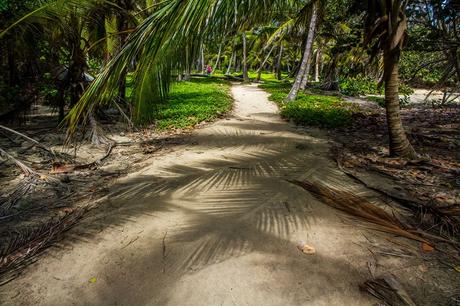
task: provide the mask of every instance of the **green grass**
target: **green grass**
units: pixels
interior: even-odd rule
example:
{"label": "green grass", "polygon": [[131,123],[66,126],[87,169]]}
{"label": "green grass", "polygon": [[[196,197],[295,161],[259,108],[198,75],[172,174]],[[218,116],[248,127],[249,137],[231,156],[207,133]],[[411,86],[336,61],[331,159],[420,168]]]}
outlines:
{"label": "green grass", "polygon": [[295,101],[287,103],[285,100],[291,87],[291,84],[270,82],[259,86],[271,94],[270,99],[279,105],[281,110],[281,114],[284,118],[292,120],[297,124],[330,127],[334,128],[351,124],[353,113],[357,111],[356,107],[349,103],[344,102],[340,97],[332,96],[328,96],[313,94],[300,93]]}
{"label": "green grass", "polygon": [[229,91],[230,86],[228,82],[213,78],[194,78],[189,82],[181,82],[173,85],[168,103],[160,107],[155,115],[156,119],[156,130],[181,129],[191,128],[204,121],[209,121],[218,117],[231,110],[233,101]]}

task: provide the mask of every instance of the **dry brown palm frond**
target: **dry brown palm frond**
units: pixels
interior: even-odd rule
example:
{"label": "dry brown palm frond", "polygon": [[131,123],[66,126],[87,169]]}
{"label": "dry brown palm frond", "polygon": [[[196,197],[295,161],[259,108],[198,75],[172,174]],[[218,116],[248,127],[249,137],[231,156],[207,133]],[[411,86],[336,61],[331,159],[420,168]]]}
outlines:
{"label": "dry brown palm frond", "polygon": [[[376,205],[371,203],[365,199],[357,196],[349,192],[339,190],[316,183],[305,181],[289,181],[292,183],[299,186],[312,193],[326,204],[360,219],[373,224],[372,228],[376,230],[393,234],[403,237],[432,245],[431,242],[424,238],[425,234],[416,229],[411,228],[403,223],[397,218]],[[440,236],[439,239],[445,241]]]}
{"label": "dry brown palm frond", "polygon": [[60,234],[68,230],[80,220],[86,212],[88,208],[83,208],[71,211],[61,218],[50,221],[46,223],[39,229],[34,228],[26,229],[20,232],[16,232],[8,242],[0,248],[0,286],[10,281],[16,277],[28,263],[34,260],[35,256],[52,244],[59,240]]}

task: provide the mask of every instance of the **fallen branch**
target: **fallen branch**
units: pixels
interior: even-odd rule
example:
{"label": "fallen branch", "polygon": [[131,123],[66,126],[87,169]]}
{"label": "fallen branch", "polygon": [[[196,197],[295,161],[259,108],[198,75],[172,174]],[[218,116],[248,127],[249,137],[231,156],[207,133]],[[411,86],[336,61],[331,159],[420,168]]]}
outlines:
{"label": "fallen branch", "polygon": [[109,147],[105,155],[99,159],[93,162],[87,164],[79,165],[65,165],[58,163],[53,164],[53,170],[50,172],[53,174],[61,174],[90,169],[97,167],[106,159],[110,156],[116,144],[112,143],[110,143]]}

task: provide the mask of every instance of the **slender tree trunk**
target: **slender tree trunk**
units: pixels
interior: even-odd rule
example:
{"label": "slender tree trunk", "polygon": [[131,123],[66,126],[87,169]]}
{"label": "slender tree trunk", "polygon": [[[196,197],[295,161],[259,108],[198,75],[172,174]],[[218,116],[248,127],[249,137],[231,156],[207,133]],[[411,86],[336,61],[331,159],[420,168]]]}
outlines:
{"label": "slender tree trunk", "polygon": [[281,69],[282,59],[283,51],[283,47],[284,46],[280,45],[280,48],[277,60],[276,67],[276,71],[277,79],[280,80],[282,79]]}
{"label": "slender tree trunk", "polygon": [[320,80],[320,74],[322,58],[322,51],[319,45],[316,53],[315,70],[315,82],[319,82]]}
{"label": "slender tree trunk", "polygon": [[230,75],[231,70],[233,62],[234,62],[236,54],[234,50],[232,53],[232,55],[229,61],[228,67],[226,73],[226,75]]}
{"label": "slender tree trunk", "polygon": [[267,55],[259,67],[259,69],[257,71],[257,77],[256,82],[260,82],[262,70],[269,58],[275,47],[274,44],[271,49],[269,51]]}
{"label": "slender tree trunk", "polygon": [[337,91],[340,89],[337,80],[337,64],[339,56],[339,54],[335,52],[332,56],[332,61],[325,76],[322,87],[323,90],[333,91]]}
{"label": "slender tree trunk", "polygon": [[400,115],[399,92],[398,56],[391,51],[385,50],[384,54],[385,84],[385,98],[387,121],[389,131],[390,145],[390,155],[395,156],[399,156],[412,159],[416,157],[416,153],[406,136]]}
{"label": "slender tree trunk", "polygon": [[201,47],[201,73],[204,74],[205,74],[205,62],[204,49],[204,45],[202,42]]}
{"label": "slender tree trunk", "polygon": [[295,81],[287,98],[287,101],[294,101],[297,97],[299,90],[304,89],[306,85],[308,78],[307,74],[309,70],[310,62],[311,52],[314,36],[316,26],[317,16],[317,5],[316,1],[313,5],[313,9],[309,27],[309,32],[307,38],[305,49],[299,71],[298,72]]}
{"label": "slender tree trunk", "polygon": [[300,90],[305,90],[307,85],[311,68],[311,57],[314,38],[315,34],[317,19],[317,4],[314,4],[312,15],[309,28],[309,32],[306,47],[308,51],[308,56],[306,70],[303,78],[301,83]]}
{"label": "slender tree trunk", "polygon": [[242,35],[243,43],[243,76],[244,82],[250,82],[248,74],[247,55],[247,49],[246,34],[244,31]]}
{"label": "slender tree trunk", "polygon": [[189,81],[191,77],[191,71],[190,54],[189,45],[186,45],[185,50],[186,63],[185,66],[185,72],[183,80],[185,81]]}
{"label": "slender tree trunk", "polygon": [[214,67],[214,69],[218,69],[218,67],[220,63],[220,59],[222,51],[222,49],[224,42],[222,42],[219,46],[218,54],[217,57]]}

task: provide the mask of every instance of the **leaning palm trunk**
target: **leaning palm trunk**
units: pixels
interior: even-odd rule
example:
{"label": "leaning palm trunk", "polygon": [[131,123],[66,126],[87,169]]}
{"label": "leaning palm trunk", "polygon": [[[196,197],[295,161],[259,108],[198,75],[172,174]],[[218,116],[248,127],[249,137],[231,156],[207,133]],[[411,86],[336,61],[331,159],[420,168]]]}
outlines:
{"label": "leaning palm trunk", "polygon": [[292,88],[286,100],[289,101],[294,101],[297,97],[299,91],[302,87],[305,78],[305,87],[307,80],[306,73],[310,70],[309,65],[314,35],[315,30],[316,26],[317,14],[317,5],[316,1],[313,5],[313,9],[311,18],[310,22],[309,31],[307,38],[305,49],[300,67],[298,72],[294,83]]}
{"label": "leaning palm trunk", "polygon": [[309,28],[308,38],[307,39],[306,50],[308,54],[306,68],[305,74],[304,75],[300,86],[300,90],[305,90],[306,88],[311,68],[311,57],[314,38],[315,34],[317,19],[317,12],[316,3],[313,7],[313,10]]}
{"label": "leaning palm trunk", "polygon": [[229,61],[228,67],[226,73],[226,75],[230,75],[233,63],[235,59],[236,55],[234,51],[233,51],[232,55]]}
{"label": "leaning palm trunk", "polygon": [[243,76],[244,82],[249,82],[248,70],[247,59],[247,49],[246,34],[244,31],[242,35],[243,45]]}
{"label": "leaning palm trunk", "polygon": [[388,127],[389,131],[390,145],[390,155],[397,156],[402,156],[408,158],[415,158],[417,154],[408,140],[405,133],[400,115],[399,92],[398,56],[393,55],[391,51],[385,50],[384,57],[385,73],[386,77],[385,84],[385,101]]}
{"label": "leaning palm trunk", "polygon": [[270,57],[271,53],[272,53],[275,47],[275,45],[274,44],[268,53],[264,60],[259,67],[259,69],[257,71],[257,77],[256,82],[260,82],[261,78],[262,70],[265,65]]}

